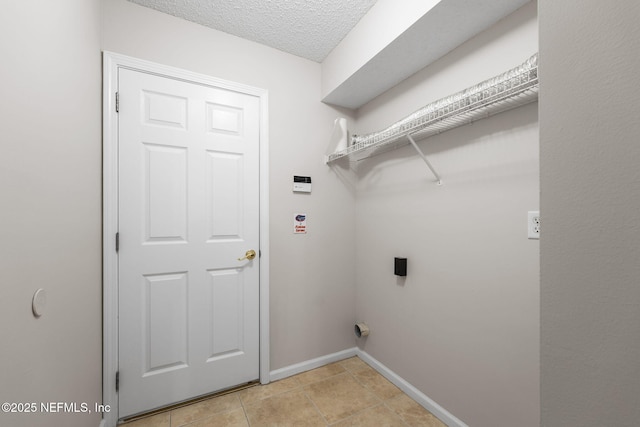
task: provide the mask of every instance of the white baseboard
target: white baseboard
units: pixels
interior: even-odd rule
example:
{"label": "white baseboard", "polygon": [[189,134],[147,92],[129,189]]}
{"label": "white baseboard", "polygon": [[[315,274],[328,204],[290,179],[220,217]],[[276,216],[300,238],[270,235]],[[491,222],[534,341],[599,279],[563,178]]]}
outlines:
{"label": "white baseboard", "polygon": [[358,350],[356,346],[352,348],[320,357],[275,370],[270,372],[270,380],[274,381],[285,378],[313,369],[338,361],[355,356]]}
{"label": "white baseboard", "polygon": [[468,427],[468,426],[419,390],[387,367],[364,351],[358,348],[356,354],[360,358],[399,388],[406,394],[434,415],[449,427]]}
{"label": "white baseboard", "polygon": [[359,348],[352,348],[306,361],[275,370],[270,372],[270,381],[276,381],[282,379],[341,360],[354,356],[358,356],[365,362],[396,386],[439,419],[449,427],[468,427],[468,426],[404,379],[367,353]]}

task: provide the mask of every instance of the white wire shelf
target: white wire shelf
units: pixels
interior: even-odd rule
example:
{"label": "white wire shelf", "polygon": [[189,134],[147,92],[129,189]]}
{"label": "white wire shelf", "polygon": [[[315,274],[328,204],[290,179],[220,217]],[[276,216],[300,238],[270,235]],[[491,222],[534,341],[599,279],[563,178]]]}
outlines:
{"label": "white wire shelf", "polygon": [[350,146],[326,156],[326,164],[345,157],[356,161],[371,157],[411,143],[417,147],[410,139],[420,140],[469,123],[534,102],[538,99],[539,84],[538,80],[537,53],[521,66],[460,92],[427,105],[404,119],[381,131],[361,136],[353,135]]}

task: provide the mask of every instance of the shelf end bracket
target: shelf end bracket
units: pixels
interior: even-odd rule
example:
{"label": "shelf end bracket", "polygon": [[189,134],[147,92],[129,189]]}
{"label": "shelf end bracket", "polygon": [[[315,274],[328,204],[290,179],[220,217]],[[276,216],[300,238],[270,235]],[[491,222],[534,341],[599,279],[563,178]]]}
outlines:
{"label": "shelf end bracket", "polygon": [[410,134],[408,134],[407,137],[409,141],[414,148],[426,164],[436,179],[437,186],[438,185],[442,185],[442,181],[440,176],[435,170],[425,155],[418,146]]}

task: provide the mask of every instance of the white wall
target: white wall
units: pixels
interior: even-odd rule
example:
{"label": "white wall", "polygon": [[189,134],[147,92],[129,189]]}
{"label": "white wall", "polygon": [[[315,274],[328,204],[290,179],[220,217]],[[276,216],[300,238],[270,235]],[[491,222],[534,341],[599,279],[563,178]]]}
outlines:
{"label": "white wall", "polygon": [[[101,401],[102,353],[101,320],[101,131],[100,93],[101,77],[99,0],[30,1],[4,2],[0,20],[0,51],[2,55],[0,78],[3,83],[0,110],[2,121],[2,154],[0,158],[0,193],[2,197],[0,222],[0,402],[69,402],[94,404]],[[76,427],[98,426],[101,414],[7,414],[0,411],[0,425],[15,427],[61,426]],[[31,296],[41,286],[47,293],[47,306],[41,318],[35,319],[31,310]]]}
{"label": "white wall", "polygon": [[[356,204],[357,290],[357,317],[369,324],[372,334],[358,345],[471,427],[539,426],[539,241],[526,239],[527,211],[539,208],[539,176],[537,104],[532,104],[422,141],[421,147],[442,176],[444,184],[438,187],[426,166],[410,146],[360,162],[358,166],[359,181]],[[537,50],[537,4],[532,1],[510,16],[358,110],[355,132],[362,133],[378,130],[429,103],[519,65]],[[393,264],[395,256],[408,257],[408,274],[405,280],[394,277]]]}
{"label": "white wall", "polygon": [[[100,402],[101,398],[101,242],[100,48],[268,89],[270,98],[271,190],[271,368],[275,369],[351,347],[354,312],[372,326],[372,334],[361,347],[471,426],[538,425],[538,242],[526,240],[524,226],[527,210],[538,208],[537,108],[535,104],[440,135],[420,144],[443,175],[444,185],[436,188],[419,158],[408,148],[361,163],[356,209],[351,178],[341,168],[328,168],[321,162],[335,116],[351,114],[320,104],[320,65],[119,0],[63,0],[53,3],[40,0],[36,3],[10,2],[0,16],[0,50],[4,56],[0,75],[6,83],[0,102],[3,124],[0,191],[3,195],[0,265],[0,339],[4,344],[0,356],[0,401]],[[361,109],[355,128],[361,131],[378,129],[429,102],[518,64],[537,49],[535,2]],[[0,424],[16,426],[97,426],[99,414],[0,415]],[[564,410],[550,399],[572,403],[571,410],[592,402],[594,391],[570,400],[557,381],[549,383],[548,421]],[[636,295],[623,279],[636,276],[627,264],[618,277],[623,285],[615,295],[626,308],[610,325],[632,319]],[[544,206],[545,229],[568,225],[560,192]],[[638,347],[633,345],[628,356],[621,349],[636,333],[630,330],[615,336],[615,358],[631,369]],[[549,336],[549,362],[563,355],[556,345],[572,331],[560,319]],[[40,286],[48,291],[48,306],[43,318],[33,319],[30,306],[32,293]],[[314,192],[310,195],[291,194],[292,174],[312,175]],[[298,210],[309,214],[309,235],[293,236],[291,215]],[[392,275],[393,256],[409,256],[409,277],[400,282]],[[571,156],[568,152],[549,151],[550,181]],[[616,235],[624,244],[618,254],[624,261],[635,254],[629,235]],[[572,270],[550,262],[549,268],[562,279]],[[562,31],[549,4],[551,36]],[[596,340],[584,333],[575,348],[582,351]],[[577,296],[582,275],[562,298]],[[567,75],[560,50],[553,66]],[[632,383],[622,381],[630,399],[638,394]],[[547,306],[549,319],[558,319],[559,306]],[[587,363],[573,355],[580,369],[574,375],[584,374]],[[560,372],[552,366],[542,374],[548,380]],[[588,201],[587,185],[572,183]],[[610,395],[615,396],[613,383],[622,377],[609,375]],[[620,220],[634,213],[628,202]],[[549,238],[559,254],[563,255],[561,243]],[[557,106],[548,110],[549,117],[565,110]],[[628,168],[629,192],[636,191]],[[628,35],[636,31],[631,24],[622,28]],[[591,2],[588,17],[599,13]],[[582,311],[576,322],[591,319]],[[626,147],[614,152],[621,157],[627,153]],[[572,377],[576,388],[586,383]],[[633,95],[638,88],[621,87]],[[586,272],[599,277],[595,266]],[[552,139],[562,137],[558,127]],[[616,368],[606,363],[605,373]]]}
{"label": "white wall", "polygon": [[369,10],[349,33],[330,53],[322,63],[322,97],[324,98],[355,73],[365,64],[392,42],[433,7],[442,0],[404,0],[402,7],[398,7],[397,0],[377,0],[376,4]]}
{"label": "white wall", "polygon": [[[275,369],[349,348],[354,346],[352,332],[355,302],[355,275],[353,267],[355,252],[355,234],[353,229],[354,197],[335,172],[324,165],[322,161],[336,117],[350,113],[320,104],[320,65],[276,50],[121,0],[103,0],[103,49],[250,85],[267,89],[269,94],[270,179],[271,368]],[[292,194],[293,174],[312,176],[313,190],[311,195]],[[296,211],[308,214],[308,235],[293,235],[293,216]]]}
{"label": "white wall", "polygon": [[638,143],[640,124],[638,117],[640,49],[640,3],[631,0],[612,2],[589,0],[556,1],[540,0],[540,63],[541,199],[544,234],[541,244],[541,353],[542,425],[549,427],[637,426],[640,421],[640,223],[640,147]]}

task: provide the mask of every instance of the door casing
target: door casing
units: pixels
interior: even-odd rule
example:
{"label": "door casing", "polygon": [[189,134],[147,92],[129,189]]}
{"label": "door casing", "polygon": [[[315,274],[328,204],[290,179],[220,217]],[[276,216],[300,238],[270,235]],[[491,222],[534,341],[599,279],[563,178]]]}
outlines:
{"label": "door casing", "polygon": [[118,396],[116,390],[116,376],[118,365],[118,257],[116,250],[116,235],[118,228],[118,116],[116,110],[116,94],[118,86],[118,69],[125,68],[209,86],[222,88],[258,97],[260,101],[260,227],[260,293],[259,297],[260,315],[260,354],[259,359],[260,381],[263,385],[270,381],[269,360],[269,239],[268,134],[268,94],[266,90],[232,82],[111,52],[105,51],[103,55],[103,401],[103,405],[109,405],[111,411],[103,413],[103,423],[104,427],[115,427],[118,419]]}

